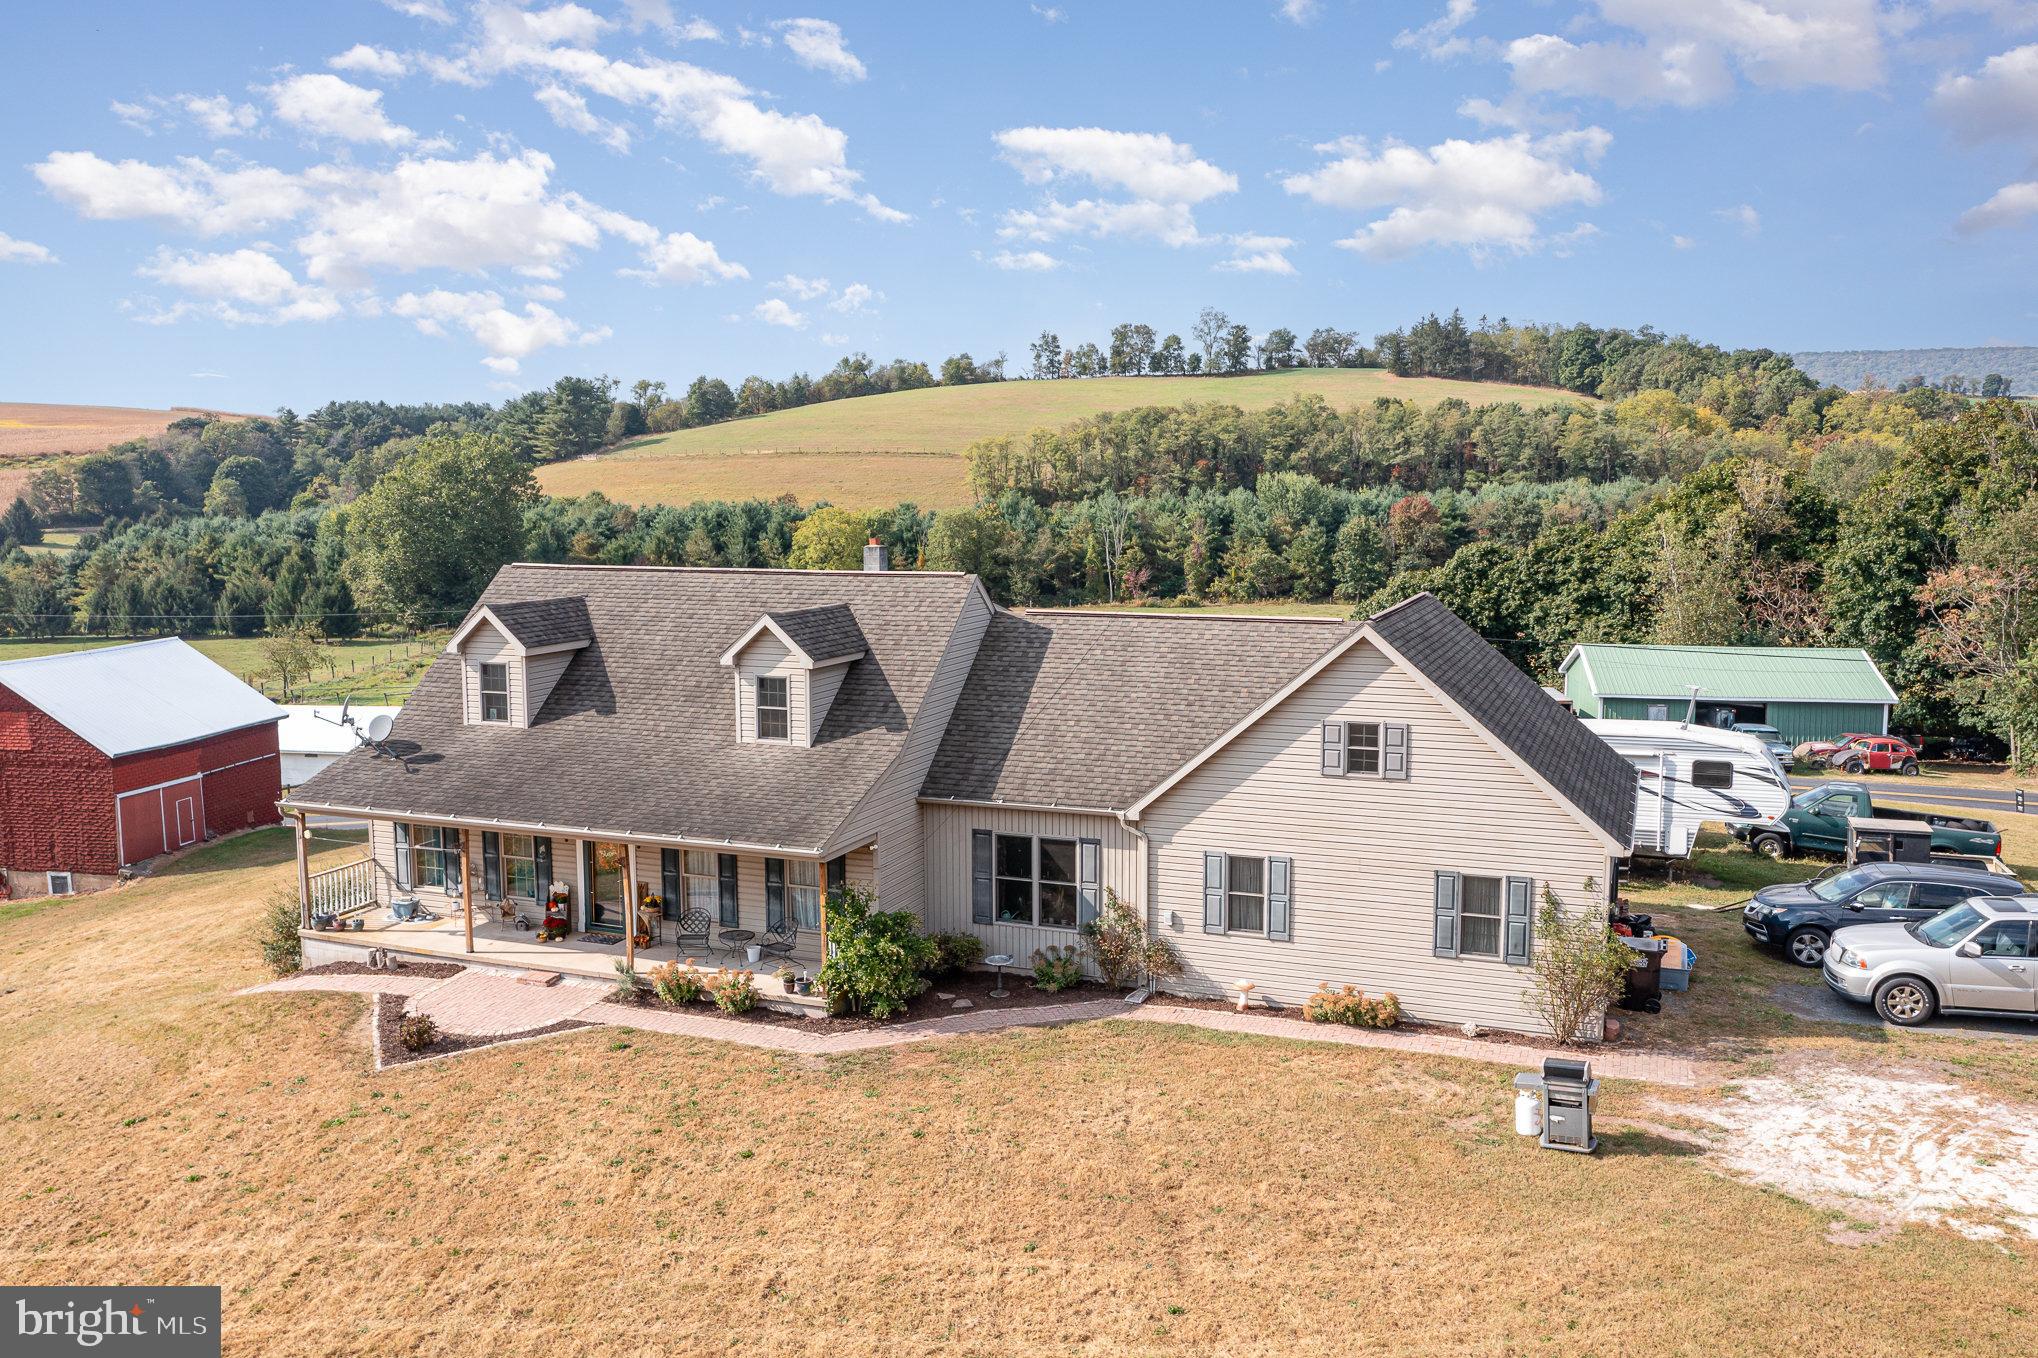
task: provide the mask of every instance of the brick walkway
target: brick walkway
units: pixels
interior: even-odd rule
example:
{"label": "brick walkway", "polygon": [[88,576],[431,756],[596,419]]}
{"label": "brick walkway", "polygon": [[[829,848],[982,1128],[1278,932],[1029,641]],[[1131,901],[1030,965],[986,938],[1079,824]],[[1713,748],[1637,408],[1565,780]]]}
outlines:
{"label": "brick walkway", "polygon": [[[1135,1007],[1114,999],[1003,1009],[978,1009],[870,1031],[841,1032],[734,1020],[712,1013],[640,1008],[609,1002],[607,983],[564,981],[549,987],[521,984],[501,973],[467,971],[450,978],[346,974],[290,977],[242,993],[318,990],[397,993],[408,996],[407,1009],[431,1015],[445,1031],[476,1036],[512,1036],[568,1019],[799,1054],[832,1055],[1023,1026],[1041,1026],[1116,1018],[1283,1039],[1451,1057],[1530,1069],[1550,1055],[1575,1055],[1508,1043],[1427,1033],[1376,1031],[1320,1024],[1264,1013],[1239,1013],[1151,1003]],[[1698,1064],[1688,1058],[1637,1051],[1604,1050],[1588,1053],[1596,1076],[1691,1087],[1701,1083]]]}
{"label": "brick walkway", "polygon": [[[1541,1049],[1508,1043],[1424,1033],[1370,1030],[1318,1023],[1261,1013],[1240,1013],[1149,1003],[1123,1016],[1136,1021],[1181,1024],[1210,1030],[1444,1056],[1535,1069],[1547,1055],[1576,1058],[1580,1053]],[[1701,1083],[1697,1063],[1685,1057],[1609,1049],[1586,1052],[1596,1077],[1693,1087]]]}

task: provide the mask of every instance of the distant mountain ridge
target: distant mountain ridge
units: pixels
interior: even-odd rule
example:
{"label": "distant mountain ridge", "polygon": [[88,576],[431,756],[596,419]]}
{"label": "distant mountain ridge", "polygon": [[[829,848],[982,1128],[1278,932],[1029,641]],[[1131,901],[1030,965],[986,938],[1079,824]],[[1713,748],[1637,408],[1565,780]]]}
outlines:
{"label": "distant mountain ridge", "polygon": [[1790,355],[1801,370],[1819,382],[1854,390],[1870,375],[1882,386],[1893,386],[1907,378],[1921,375],[1934,383],[1951,374],[1961,375],[1976,389],[1986,375],[1997,372],[2009,380],[2013,395],[2038,395],[2038,346],[1978,346],[1972,347],[1801,352]]}

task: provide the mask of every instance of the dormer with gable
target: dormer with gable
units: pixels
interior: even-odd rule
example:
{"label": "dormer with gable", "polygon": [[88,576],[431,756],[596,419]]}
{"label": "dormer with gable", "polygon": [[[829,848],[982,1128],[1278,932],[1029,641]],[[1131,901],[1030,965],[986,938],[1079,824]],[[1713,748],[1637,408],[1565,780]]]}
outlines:
{"label": "dormer with gable", "polygon": [[810,749],[816,742],[848,669],[867,653],[867,643],[851,609],[839,604],[794,611],[765,613],[721,656],[721,664],[733,673],[740,743],[783,743]]}
{"label": "dormer with gable", "polygon": [[446,651],[461,658],[464,724],[527,728],[534,723],[551,692],[577,652],[592,644],[593,631],[584,599],[578,597],[481,605],[450,638]]}

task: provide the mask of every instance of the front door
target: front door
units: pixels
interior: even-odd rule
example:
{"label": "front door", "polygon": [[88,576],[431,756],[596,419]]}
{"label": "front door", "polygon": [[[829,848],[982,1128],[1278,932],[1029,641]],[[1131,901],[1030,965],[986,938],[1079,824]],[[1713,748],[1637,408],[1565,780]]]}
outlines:
{"label": "front door", "polygon": [[626,918],[628,886],[627,880],[628,854],[626,845],[604,842],[590,842],[587,847],[587,928],[592,931],[621,933]]}
{"label": "front door", "polygon": [[176,844],[181,847],[193,843],[197,837],[195,806],[193,798],[186,796],[175,801]]}
{"label": "front door", "polygon": [[1979,947],[1980,957],[1961,957],[1957,948],[1951,962],[1948,1001],[1953,1007],[1983,1009],[2028,1014],[2034,1012],[2034,1001],[2038,1001],[2038,971],[2034,971],[2031,923],[2021,920],[1997,920],[1968,940]]}

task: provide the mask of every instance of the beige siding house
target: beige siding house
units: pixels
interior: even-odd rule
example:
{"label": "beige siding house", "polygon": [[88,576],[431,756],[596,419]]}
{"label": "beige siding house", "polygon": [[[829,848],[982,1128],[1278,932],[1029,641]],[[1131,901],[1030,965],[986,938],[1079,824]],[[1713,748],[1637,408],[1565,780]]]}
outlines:
{"label": "beige siding house", "polygon": [[[761,955],[806,970],[824,960],[828,893],[855,883],[932,931],[971,932],[1023,969],[1039,948],[1081,944],[1083,926],[1115,895],[1177,949],[1185,969],[1170,987],[1215,996],[1248,979],[1261,999],[1296,1006],[1321,982],[1395,991],[1415,1018],[1525,1029],[1535,907],[1547,891],[1571,911],[1603,910],[1633,828],[1633,770],[1427,594],[1363,621],[1000,610],[971,576],[885,570],[880,556],[862,573],[517,565],[501,572],[379,745],[354,751],[290,795],[290,811],[367,817],[371,854],[345,880],[311,884],[306,911],[374,918],[375,931],[306,933],[313,958],[367,944],[460,952],[476,963],[605,974],[614,958],[719,961]],[[548,915],[574,936],[540,946],[533,935]]]}

